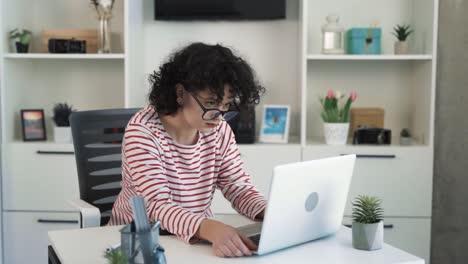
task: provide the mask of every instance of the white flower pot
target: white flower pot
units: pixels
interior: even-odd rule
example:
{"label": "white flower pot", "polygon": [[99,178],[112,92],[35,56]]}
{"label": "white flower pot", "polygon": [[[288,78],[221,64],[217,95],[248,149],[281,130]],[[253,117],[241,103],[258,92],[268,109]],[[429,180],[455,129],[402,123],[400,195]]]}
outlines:
{"label": "white flower pot", "polygon": [[384,237],[384,228],[383,221],[372,224],[366,224],[355,222],[352,223],[352,243],[354,248],[364,250],[368,250],[368,251],[380,249],[382,248]]}
{"label": "white flower pot", "polygon": [[394,47],[394,51],[396,55],[401,55],[408,54],[409,52],[409,46],[407,41],[396,41]]}
{"label": "white flower pot", "polygon": [[342,145],[346,144],[347,140],[349,127],[349,123],[324,123],[324,134],[326,143],[330,145]]}
{"label": "white flower pot", "polygon": [[71,127],[62,127],[54,126],[54,141],[58,143],[70,143],[72,142],[72,138]]}

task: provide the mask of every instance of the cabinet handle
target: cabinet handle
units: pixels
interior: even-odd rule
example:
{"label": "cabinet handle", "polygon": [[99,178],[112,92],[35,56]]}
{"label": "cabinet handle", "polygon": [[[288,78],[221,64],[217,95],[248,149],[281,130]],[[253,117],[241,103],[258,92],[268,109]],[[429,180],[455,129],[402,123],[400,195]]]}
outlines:
{"label": "cabinet handle", "polygon": [[38,219],[37,222],[40,223],[53,223],[70,224],[77,224],[80,222],[77,220],[59,220],[43,219]]}
{"label": "cabinet handle", "polygon": [[[364,154],[357,154],[356,157],[359,158],[374,158],[387,159],[391,159],[396,158],[396,155],[391,155],[393,154],[387,155],[380,155]],[[346,155],[348,154],[341,154],[341,156]]]}
{"label": "cabinet handle", "polygon": [[[394,225],[392,224],[384,224],[384,228],[387,229],[393,229],[394,227]],[[353,226],[350,224],[345,224],[343,225],[350,228]]]}
{"label": "cabinet handle", "polygon": [[45,151],[39,150],[38,149],[37,154],[59,155],[74,155],[74,152],[72,151]]}

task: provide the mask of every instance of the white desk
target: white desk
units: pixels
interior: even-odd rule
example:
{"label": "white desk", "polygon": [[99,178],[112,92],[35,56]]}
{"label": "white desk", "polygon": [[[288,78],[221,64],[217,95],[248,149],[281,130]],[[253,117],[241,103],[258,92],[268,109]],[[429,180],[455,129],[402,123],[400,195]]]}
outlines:
{"label": "white desk", "polygon": [[[337,235],[304,244],[262,256],[235,258],[220,258],[213,255],[210,245],[204,244],[188,245],[172,236],[161,236],[161,243],[165,250],[168,263],[210,263],[253,263],[272,264],[279,263],[336,264],[340,263],[391,264],[401,263],[410,264],[424,264],[424,260],[386,244],[383,249],[371,252],[352,249],[351,238],[351,232],[349,228],[343,227]],[[62,264],[81,264],[85,263],[108,264],[102,255],[107,246],[119,242],[120,238],[119,230],[121,226],[93,228],[49,232],[49,239],[54,250]]]}

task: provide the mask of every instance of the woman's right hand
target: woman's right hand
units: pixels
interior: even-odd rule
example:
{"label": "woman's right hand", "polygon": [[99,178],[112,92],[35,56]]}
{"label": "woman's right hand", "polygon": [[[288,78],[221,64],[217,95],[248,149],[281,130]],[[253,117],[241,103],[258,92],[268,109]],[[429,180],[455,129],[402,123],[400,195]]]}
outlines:
{"label": "woman's right hand", "polygon": [[220,257],[233,257],[250,256],[252,255],[252,251],[257,249],[257,246],[248,238],[239,233],[232,227],[221,222],[215,220],[209,219],[204,219],[201,224],[198,231],[199,231],[198,236],[199,238],[207,240],[211,242],[214,254]]}

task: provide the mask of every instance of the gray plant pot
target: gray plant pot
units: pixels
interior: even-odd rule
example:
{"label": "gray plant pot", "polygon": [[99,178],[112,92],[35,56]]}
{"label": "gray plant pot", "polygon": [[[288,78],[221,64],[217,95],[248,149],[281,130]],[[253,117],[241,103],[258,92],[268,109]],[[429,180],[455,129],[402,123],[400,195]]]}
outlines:
{"label": "gray plant pot", "polygon": [[354,222],[352,224],[352,243],[354,248],[362,250],[367,250],[369,251],[374,250],[381,249],[383,244],[384,230],[383,220],[378,223],[370,224],[365,224]]}
{"label": "gray plant pot", "polygon": [[394,53],[397,55],[404,55],[409,53],[409,46],[407,41],[396,41],[394,47]]}
{"label": "gray plant pot", "polygon": [[412,138],[410,137],[400,137],[400,145],[412,145]]}

